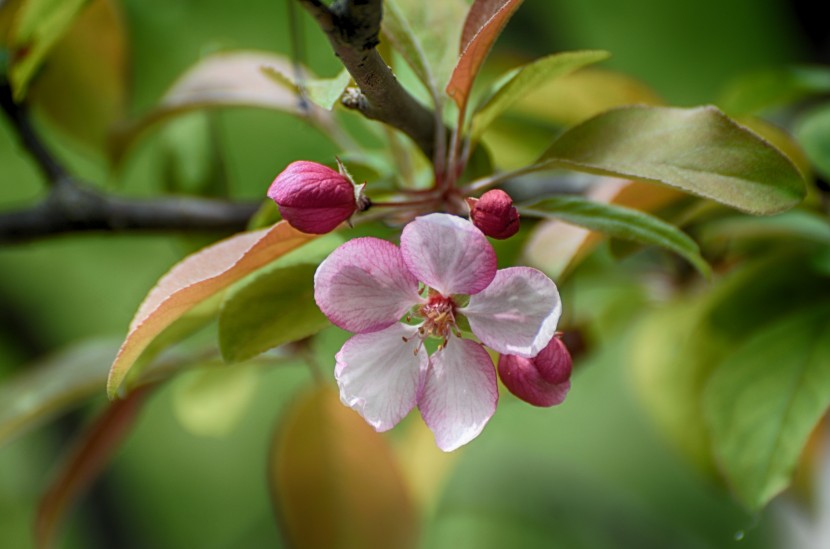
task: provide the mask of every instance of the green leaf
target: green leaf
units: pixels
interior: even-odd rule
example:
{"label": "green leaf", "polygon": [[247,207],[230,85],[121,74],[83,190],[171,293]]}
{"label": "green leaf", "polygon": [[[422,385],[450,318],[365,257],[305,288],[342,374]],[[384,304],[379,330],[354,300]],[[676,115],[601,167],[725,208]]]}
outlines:
{"label": "green leaf", "polygon": [[341,403],[336,391],[329,387],[320,387],[312,392],[304,394],[289,410],[273,441],[269,462],[269,482],[276,513],[288,546],[300,548],[352,548],[385,547],[406,549],[417,546],[417,513],[394,454],[384,438],[365,422],[358,414]]}
{"label": "green leaf", "polygon": [[419,41],[416,34],[410,26],[396,0],[385,0],[382,22],[382,31],[384,35],[412,68],[414,73],[433,95],[437,96],[439,89],[432,72],[424,50]]}
{"label": "green leaf", "polygon": [[257,275],[245,285],[230,292],[223,305],[219,318],[219,342],[223,357],[228,362],[237,362],[249,359],[269,349],[310,336],[327,326],[328,320],[315,304],[313,280],[317,265],[312,263],[272,269]]}
{"label": "green leaf", "polygon": [[818,66],[795,66],[761,70],[739,76],[724,89],[717,104],[729,113],[735,115],[754,114],[769,108],[788,104],[810,96],[830,93],[830,68]]}
{"label": "green leaf", "polygon": [[795,130],[795,134],[810,161],[821,175],[826,178],[830,178],[830,104],[826,104],[811,111],[800,120]]}
{"label": "green leaf", "polygon": [[[460,43],[461,31],[468,7],[464,0],[444,0],[440,2],[425,2],[421,0],[384,0],[385,8],[384,19],[391,15],[390,21],[384,21],[383,31],[388,38],[394,30],[395,36],[389,40],[412,67],[420,78],[419,70],[428,70],[432,76],[435,89],[443,89],[447,82],[458,58],[458,51],[455,46]],[[407,46],[408,52],[403,49],[408,38],[401,35],[401,28],[394,29],[394,23],[401,20],[406,21],[412,33],[412,39]],[[413,62],[414,56],[419,56],[423,54],[424,68],[418,69]],[[416,53],[412,48],[417,46],[421,53]],[[428,83],[428,89],[432,89]]]}
{"label": "green leaf", "polygon": [[118,349],[118,340],[92,340],[74,345],[48,358],[40,363],[29,366],[22,373],[0,385],[0,429],[0,446],[17,435],[43,422],[101,391],[105,384],[108,368]]}
{"label": "green leaf", "polygon": [[89,0],[28,0],[20,7],[12,33],[11,43],[13,54],[13,58],[10,74],[10,81],[14,90],[15,100],[21,101],[25,96],[30,82],[52,49],[64,35],[81,12]]}
{"label": "green leaf", "polygon": [[351,74],[344,68],[337,76],[331,78],[305,78],[302,82],[298,82],[292,73],[285,72],[283,67],[265,65],[260,68],[261,72],[280,85],[290,88],[299,96],[302,90],[308,99],[320,107],[330,111],[342,95],[345,89],[351,81]]}
{"label": "green leaf", "polygon": [[711,378],[704,394],[705,417],[711,429],[714,453],[723,473],[739,499],[752,510],[762,507],[787,486],[802,450],[811,432],[825,413],[830,403],[830,307],[825,303],[820,307],[804,310],[783,318],[755,334],[720,365]]}
{"label": "green leaf", "polygon": [[769,214],[788,209],[801,201],[806,193],[805,185],[798,171],[788,158],[768,143],[728,118],[714,107],[684,109],[659,107],[634,106],[615,109],[596,116],[562,134],[529,170],[561,168],[666,184],[696,195],[711,199],[750,213]]}
{"label": "green leaf", "polygon": [[586,65],[598,62],[608,58],[610,54],[604,51],[577,51],[550,55],[519,68],[515,69],[504,76],[500,82],[496,84],[494,92],[483,104],[479,106],[472,120],[471,137],[476,140],[494,120],[517,101],[540,86],[549,84],[553,80],[570,73]]}
{"label": "green leaf", "polygon": [[226,295],[219,314],[219,346],[225,362],[237,362],[247,360],[275,347],[310,336],[329,325],[328,321],[316,305],[313,294],[313,278],[318,264],[336,248],[344,242],[344,238],[335,232],[321,237],[282,257],[270,265],[239,282]]}
{"label": "green leaf", "polygon": [[710,276],[710,267],[700,255],[698,246],[690,237],[675,227],[653,216],[631,209],[597,202],[574,196],[562,196],[544,199],[519,209],[522,215],[547,218],[554,218],[615,237],[650,245],[657,245],[672,251],[686,259],[705,276]]}

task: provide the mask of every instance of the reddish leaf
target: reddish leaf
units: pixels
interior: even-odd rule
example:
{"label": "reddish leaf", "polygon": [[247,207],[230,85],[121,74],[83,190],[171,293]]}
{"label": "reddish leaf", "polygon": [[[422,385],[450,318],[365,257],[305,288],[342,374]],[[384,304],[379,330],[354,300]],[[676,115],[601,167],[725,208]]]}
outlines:
{"label": "reddish leaf", "polygon": [[59,522],[74,499],[97,478],[130,430],[136,417],[153,386],[147,386],[130,394],[127,399],[111,403],[91,427],[77,440],[76,445],[69,453],[56,478],[40,501],[35,521],[35,535],[36,547],[41,548],[50,547]]}
{"label": "reddish leaf", "polygon": [[273,500],[289,546],[300,549],[307,548],[385,547],[396,548],[415,547],[417,539],[416,514],[397,461],[382,435],[378,434],[356,413],[341,403],[336,392],[331,387],[324,387],[307,394],[293,406],[274,440],[270,462],[269,479]]}
{"label": "reddish leaf", "polygon": [[445,91],[453,98],[461,111],[465,110],[466,105],[473,82],[490,49],[508,21],[521,4],[523,0],[476,0],[471,7],[466,20],[462,34],[461,49],[461,55]]}
{"label": "reddish leaf", "polygon": [[108,397],[113,398],[132,366],[153,339],[180,317],[204,300],[212,296],[253,271],[311,240],[315,236],[299,232],[283,221],[270,228],[236,235],[206,248],[186,258],[171,269],[149,293],[139,308],[130,326],[129,331],[110,370],[107,386]]}

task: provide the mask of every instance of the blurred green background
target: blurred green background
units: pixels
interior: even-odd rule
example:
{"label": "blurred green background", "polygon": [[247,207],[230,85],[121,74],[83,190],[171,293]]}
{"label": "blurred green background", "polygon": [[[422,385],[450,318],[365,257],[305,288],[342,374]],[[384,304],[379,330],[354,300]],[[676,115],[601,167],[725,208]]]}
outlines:
{"label": "blurred green background", "polygon": [[[637,307],[628,305],[634,285],[624,274],[604,271],[592,278],[571,278],[563,289],[567,316],[591,305],[614,314],[594,325],[593,346],[578,360],[571,393],[562,407],[537,410],[503,393],[498,412],[481,436],[461,453],[438,498],[426,514],[423,547],[768,547],[781,545],[774,507],[754,516],[743,512],[717,484],[699,474],[662,440],[637,403],[628,375],[629,331]],[[267,454],[274,423],[299,389],[312,381],[301,365],[283,365],[258,377],[250,405],[226,435],[215,438],[194,435],[177,420],[176,395],[191,374],[177,377],[152,396],[136,428],[103,479],[79,504],[69,519],[64,547],[273,547],[281,544],[270,503],[265,477]],[[671,105],[711,103],[729,79],[750,70],[795,62],[822,61],[819,49],[791,3],[774,0],[693,1],[527,0],[498,44],[496,55],[527,57],[578,48],[608,49],[614,56],[602,66],[626,72],[653,87]],[[11,376],[38,358],[76,341],[100,337],[121,338],[146,291],[174,262],[209,239],[157,236],[72,235],[0,248],[0,376]],[[129,114],[146,113],[181,72],[212,51],[253,48],[290,54],[290,34],[285,1],[252,0],[242,3],[217,0],[123,0],[115,3],[126,24],[129,47]],[[314,130],[290,115],[234,108],[211,114],[227,176],[227,193],[234,198],[259,199],[275,175],[288,163],[299,158],[329,162],[336,149]],[[0,548],[30,547],[34,511],[68,436],[106,401],[103,393],[87,407],[0,447]],[[38,125],[69,166],[81,177],[128,195],[147,196],[165,192],[165,172],[170,152],[162,130],[146,137],[120,173],[110,173],[101,154],[73,140],[39,116]],[[21,150],[5,119],[0,118],[0,207],[7,210],[36,202],[46,192],[37,170]],[[319,29],[301,12],[302,33],[309,65],[319,74],[333,76],[339,67]],[[320,353],[334,356],[338,337]]]}

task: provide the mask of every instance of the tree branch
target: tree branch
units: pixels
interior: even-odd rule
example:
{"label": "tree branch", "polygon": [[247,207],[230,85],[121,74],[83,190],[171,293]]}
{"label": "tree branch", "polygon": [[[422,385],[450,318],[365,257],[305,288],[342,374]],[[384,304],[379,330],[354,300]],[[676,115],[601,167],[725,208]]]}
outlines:
{"label": "tree branch", "polygon": [[410,137],[430,160],[435,156],[435,116],[403,88],[375,48],[378,43],[382,13],[382,0],[338,0],[328,7],[319,0],[298,0],[314,18],[327,36],[335,52],[360,88],[360,94],[347,94],[342,101],[344,105],[359,111],[368,118],[382,122],[401,131]]}
{"label": "tree branch", "polygon": [[74,183],[56,186],[45,200],[30,208],[0,214],[0,244],[18,243],[69,232],[108,231],[116,232],[137,231],[159,232],[164,231],[202,231],[235,232],[244,230],[248,221],[258,208],[259,203],[237,203],[195,198],[172,198],[152,200],[137,200],[105,195],[90,187]]}
{"label": "tree branch", "polygon": [[51,188],[47,198],[30,208],[0,213],[0,244],[17,243],[68,232],[99,231],[202,231],[233,232],[244,230],[250,217],[257,211],[259,204],[254,202],[237,203],[233,202],[184,197],[144,200],[132,199],[108,195],[72,178],[41,141],[32,125],[25,107],[14,102],[8,84],[0,82],[0,105],[15,129],[23,147],[33,158]]}

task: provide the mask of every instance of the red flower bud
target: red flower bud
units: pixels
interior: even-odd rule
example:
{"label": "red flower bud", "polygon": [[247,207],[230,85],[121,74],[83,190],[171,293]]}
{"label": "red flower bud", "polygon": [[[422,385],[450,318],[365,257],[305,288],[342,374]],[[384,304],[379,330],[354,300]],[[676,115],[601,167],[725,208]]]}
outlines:
{"label": "red flower bud", "polygon": [[324,234],[333,230],[357,211],[363,211],[368,205],[368,201],[362,194],[363,185],[356,186],[342,168],[340,173],[326,166],[314,162],[304,161],[297,161],[290,164],[283,172],[279,174],[269,188],[267,195],[278,204],[281,215],[293,227],[304,232],[314,234]]}
{"label": "red flower bud", "polygon": [[501,355],[498,365],[499,376],[506,387],[517,397],[535,406],[547,407],[563,403],[570,387],[570,377],[572,369],[572,359],[567,349],[559,337],[555,336],[548,345],[535,357],[530,359],[511,355]]}
{"label": "red flower bud", "polygon": [[496,189],[484,193],[479,199],[467,198],[467,202],[470,208],[470,219],[484,234],[496,239],[506,239],[514,235],[519,229],[519,213],[513,205],[511,197],[504,191]]}

